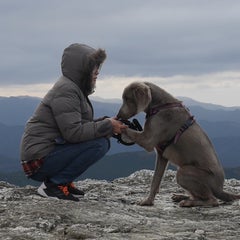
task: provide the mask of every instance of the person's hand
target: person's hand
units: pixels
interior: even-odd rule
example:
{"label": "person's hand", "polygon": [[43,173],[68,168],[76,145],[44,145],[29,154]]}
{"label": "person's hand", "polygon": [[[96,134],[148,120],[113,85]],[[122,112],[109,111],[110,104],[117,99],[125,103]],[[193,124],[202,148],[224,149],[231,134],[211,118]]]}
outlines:
{"label": "person's hand", "polygon": [[121,134],[124,129],[128,128],[128,126],[124,125],[121,121],[117,120],[115,120],[117,119],[113,117],[111,118],[107,118],[111,121],[113,128],[113,133],[116,134]]}

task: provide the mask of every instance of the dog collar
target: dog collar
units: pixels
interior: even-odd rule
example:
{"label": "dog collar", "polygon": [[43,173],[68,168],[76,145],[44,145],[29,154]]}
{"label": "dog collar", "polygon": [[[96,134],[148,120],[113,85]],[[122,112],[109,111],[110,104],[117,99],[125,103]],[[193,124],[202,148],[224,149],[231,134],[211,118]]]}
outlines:
{"label": "dog collar", "polygon": [[149,108],[147,112],[146,113],[146,119],[156,114],[161,110],[166,109],[177,107],[181,107],[185,108],[185,106],[181,103],[183,102],[174,102],[172,103],[168,103],[159,105]]}

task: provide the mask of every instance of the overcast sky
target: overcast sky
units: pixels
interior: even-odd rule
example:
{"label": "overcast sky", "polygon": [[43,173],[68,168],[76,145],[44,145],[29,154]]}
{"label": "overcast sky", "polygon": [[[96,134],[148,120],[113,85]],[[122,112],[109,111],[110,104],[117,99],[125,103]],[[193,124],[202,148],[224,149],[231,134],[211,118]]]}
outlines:
{"label": "overcast sky", "polygon": [[65,47],[74,42],[84,43],[96,48],[100,47],[105,49],[108,56],[98,80],[95,96],[106,98],[120,98],[123,88],[133,80],[152,81],[176,96],[190,97],[199,101],[220,104],[226,106],[240,106],[240,1],[232,0],[117,0],[67,0],[0,0],[0,54],[0,96],[25,95],[38,96],[42,97],[53,84],[61,74],[60,65],[62,53]]}

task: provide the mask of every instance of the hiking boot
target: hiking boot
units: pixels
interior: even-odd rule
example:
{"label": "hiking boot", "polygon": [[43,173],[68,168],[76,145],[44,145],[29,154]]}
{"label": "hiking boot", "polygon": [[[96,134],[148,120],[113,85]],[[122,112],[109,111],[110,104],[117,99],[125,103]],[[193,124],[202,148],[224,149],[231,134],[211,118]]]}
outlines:
{"label": "hiking boot", "polygon": [[65,185],[59,185],[49,182],[43,182],[40,187],[39,187],[37,191],[39,195],[43,196],[44,197],[56,198],[58,199],[75,201],[79,201],[79,198],[75,197],[68,191],[68,187]]}
{"label": "hiking boot", "polygon": [[82,197],[83,197],[85,193],[81,190],[80,190],[77,188],[75,186],[73,182],[72,182],[68,184],[67,185],[69,193],[70,193],[75,197],[79,197],[77,198]]}

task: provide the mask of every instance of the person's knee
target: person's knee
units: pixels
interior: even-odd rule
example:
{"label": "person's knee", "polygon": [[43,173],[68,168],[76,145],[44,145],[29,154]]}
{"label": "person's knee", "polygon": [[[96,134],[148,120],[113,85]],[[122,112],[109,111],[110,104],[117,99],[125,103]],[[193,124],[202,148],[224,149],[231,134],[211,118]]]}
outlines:
{"label": "person's knee", "polygon": [[110,140],[107,138],[99,138],[97,141],[98,148],[101,155],[103,156],[109,151],[110,147]]}

